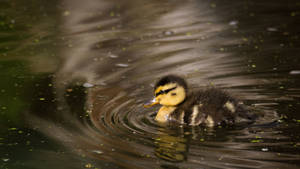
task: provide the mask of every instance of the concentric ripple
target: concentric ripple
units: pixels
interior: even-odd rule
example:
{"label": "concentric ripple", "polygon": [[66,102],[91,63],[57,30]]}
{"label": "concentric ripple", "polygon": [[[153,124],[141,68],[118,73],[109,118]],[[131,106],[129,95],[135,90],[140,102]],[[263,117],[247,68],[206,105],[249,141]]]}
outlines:
{"label": "concentric ripple", "polygon": [[[87,99],[89,116],[83,119],[87,122],[81,126],[77,126],[80,131],[74,132],[70,138],[80,154],[84,154],[98,160],[93,165],[103,166],[113,164],[109,167],[143,168],[158,167],[156,168],[175,167],[190,167],[195,168],[199,167],[208,168],[250,168],[255,165],[261,168],[270,168],[274,167],[287,168],[294,168],[294,166],[287,163],[280,163],[281,160],[297,161],[300,155],[296,155],[281,153],[279,157],[275,150],[280,146],[286,147],[290,139],[280,134],[280,124],[273,126],[247,126],[240,128],[211,128],[180,126],[162,126],[154,121],[155,112],[157,108],[147,110],[142,107],[142,103],[146,101],[139,93],[134,96],[130,96],[121,88],[113,88],[97,87],[88,90]],[[271,127],[277,127],[276,131]]]}

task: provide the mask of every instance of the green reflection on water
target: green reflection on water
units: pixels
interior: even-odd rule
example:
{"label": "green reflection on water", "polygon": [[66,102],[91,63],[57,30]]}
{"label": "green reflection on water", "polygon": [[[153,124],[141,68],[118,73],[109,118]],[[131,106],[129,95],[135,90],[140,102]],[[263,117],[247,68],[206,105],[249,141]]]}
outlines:
{"label": "green reflection on water", "polygon": [[54,39],[57,33],[57,20],[56,16],[60,13],[57,10],[55,1],[50,2],[42,0],[42,1],[37,0],[23,1],[11,0],[9,1],[5,0],[0,2],[0,78],[0,131],[5,130],[9,127],[22,127],[24,124],[23,116],[27,112],[32,101],[32,92],[34,89],[35,82],[56,70],[58,63],[56,55],[57,48],[51,39]]}
{"label": "green reflection on water", "polygon": [[1,92],[0,97],[0,108],[1,106],[0,113],[1,117],[0,120],[1,124],[7,125],[13,127],[23,124],[21,117],[21,113],[25,111],[28,107],[30,101],[23,98],[25,87],[25,85],[27,89],[31,82],[29,78],[25,78],[30,75],[26,71],[25,64],[19,61],[2,61],[0,64],[0,73],[1,79],[0,88]]}

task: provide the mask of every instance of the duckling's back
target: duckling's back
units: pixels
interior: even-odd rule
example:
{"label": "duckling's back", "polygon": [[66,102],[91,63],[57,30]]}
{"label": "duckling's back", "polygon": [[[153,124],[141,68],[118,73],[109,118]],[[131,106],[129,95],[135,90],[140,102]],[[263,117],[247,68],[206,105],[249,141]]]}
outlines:
{"label": "duckling's back", "polygon": [[177,108],[171,115],[171,119],[172,119],[178,122],[187,124],[192,125],[201,125],[203,124],[208,126],[212,126],[224,124],[233,124],[237,116],[249,119],[254,118],[249,116],[246,110],[243,105],[239,104],[237,100],[232,97],[227,93],[221,90],[215,88],[211,88],[206,90],[195,92],[189,94],[185,101],[177,107]]}

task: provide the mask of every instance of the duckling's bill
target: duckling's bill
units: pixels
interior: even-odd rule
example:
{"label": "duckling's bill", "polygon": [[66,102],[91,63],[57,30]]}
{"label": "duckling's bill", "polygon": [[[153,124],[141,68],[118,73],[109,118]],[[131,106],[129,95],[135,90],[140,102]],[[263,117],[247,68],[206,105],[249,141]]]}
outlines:
{"label": "duckling's bill", "polygon": [[144,108],[149,108],[157,104],[159,104],[159,101],[155,98],[154,98],[150,101],[151,102],[146,104],[145,103]]}

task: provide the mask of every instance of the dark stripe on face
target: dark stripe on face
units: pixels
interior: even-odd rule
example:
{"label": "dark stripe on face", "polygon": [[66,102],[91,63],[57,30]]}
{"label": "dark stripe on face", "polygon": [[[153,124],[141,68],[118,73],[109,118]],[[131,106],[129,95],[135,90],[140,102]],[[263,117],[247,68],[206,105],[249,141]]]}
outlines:
{"label": "dark stripe on face", "polygon": [[169,89],[159,91],[159,92],[155,94],[156,97],[162,94],[166,94],[171,91],[177,88],[177,86],[174,87]]}

